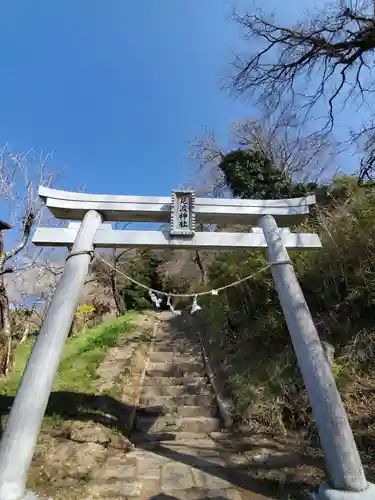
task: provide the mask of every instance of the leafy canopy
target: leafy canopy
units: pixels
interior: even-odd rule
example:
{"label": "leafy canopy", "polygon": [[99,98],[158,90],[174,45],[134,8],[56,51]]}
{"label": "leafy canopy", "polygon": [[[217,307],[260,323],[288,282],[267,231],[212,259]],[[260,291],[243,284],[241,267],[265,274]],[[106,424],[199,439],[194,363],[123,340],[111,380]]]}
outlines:
{"label": "leafy canopy", "polygon": [[219,164],[219,168],[223,173],[226,184],[234,196],[241,198],[276,199],[298,197],[303,196],[316,188],[316,183],[306,183],[294,182],[289,174],[285,171],[274,166],[269,158],[259,151],[251,149],[243,150],[237,149],[224,156]]}

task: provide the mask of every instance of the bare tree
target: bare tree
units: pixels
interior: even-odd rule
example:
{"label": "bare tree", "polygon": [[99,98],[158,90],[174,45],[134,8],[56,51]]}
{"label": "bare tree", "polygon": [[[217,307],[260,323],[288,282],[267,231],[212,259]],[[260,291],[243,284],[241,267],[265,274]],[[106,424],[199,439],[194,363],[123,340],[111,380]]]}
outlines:
{"label": "bare tree", "polygon": [[48,307],[57,283],[61,276],[63,267],[59,261],[51,262],[50,259],[46,259],[42,257],[32,265],[17,269],[10,277],[7,283],[7,293],[9,297],[9,301],[13,307],[13,311],[11,318],[12,333],[11,338],[17,338],[21,343],[25,341],[28,335],[33,332],[38,331],[42,324],[43,319]]}
{"label": "bare tree", "polygon": [[273,165],[284,171],[296,181],[305,182],[314,182],[329,179],[337,172],[338,146],[331,133],[327,131],[306,132],[294,113],[288,110],[281,111],[277,114],[265,116],[261,119],[243,119],[234,121],[231,125],[228,136],[228,143],[224,146],[219,145],[213,133],[207,132],[203,135],[194,139],[190,145],[190,158],[200,165],[199,170],[200,176],[195,175],[197,189],[207,195],[217,197],[223,197],[229,195],[223,174],[218,167],[227,153],[236,149],[249,148],[259,151],[266,157],[270,159]]}
{"label": "bare tree", "polygon": [[126,308],[124,300],[119,289],[119,276],[117,271],[122,268],[125,262],[124,255],[132,250],[128,250],[119,251],[113,249],[111,253],[104,256],[111,266],[109,266],[99,259],[95,259],[92,264],[92,269],[93,273],[91,281],[98,281],[110,289],[115,303],[118,315],[122,315],[126,313]]}
{"label": "bare tree", "polygon": [[205,132],[192,139],[189,144],[189,158],[195,163],[199,164],[198,172],[194,170],[192,184],[199,196],[217,197],[219,198],[225,196],[227,190],[222,173],[217,167],[227,152],[218,142],[214,132],[206,130]]}
{"label": "bare tree", "polygon": [[337,160],[338,146],[332,134],[328,131],[318,131],[314,133],[306,132],[296,116],[291,113],[284,113],[272,116],[265,116],[263,120],[255,119],[245,119],[236,121],[232,124],[230,138],[235,147],[248,147],[258,150],[266,157],[270,159],[273,165],[286,172],[295,180],[306,182],[322,180],[326,177],[331,178],[338,170]]}
{"label": "bare tree", "polygon": [[15,154],[4,147],[0,152],[0,192],[2,213],[6,215],[13,228],[7,235],[8,245],[4,244],[0,256],[0,302],[2,321],[2,328],[5,348],[3,351],[5,360],[2,364],[2,371],[6,374],[9,368],[12,338],[11,324],[9,310],[9,300],[7,276],[17,274],[33,266],[40,255],[40,251],[31,250],[28,246],[33,228],[39,221],[42,213],[42,205],[38,198],[38,185],[50,185],[54,176],[47,166],[51,159],[50,155],[41,156],[37,159],[33,157],[32,152]]}
{"label": "bare tree", "polygon": [[[233,63],[234,73],[230,86],[240,94],[250,93],[263,108],[274,114],[281,106],[294,110],[300,121],[306,122],[320,130],[332,130],[338,109],[349,101],[360,106],[373,91],[374,82],[371,73],[374,60],[375,38],[375,17],[374,2],[369,0],[339,0],[310,16],[290,26],[280,25],[275,15],[251,11],[244,14],[235,14],[234,19],[243,29],[248,43],[249,51],[243,55],[237,55]],[[361,130],[351,132],[357,140],[361,135],[367,138],[365,146],[369,152],[373,141],[374,123],[371,118],[364,122]],[[371,152],[361,170],[369,173],[375,156]],[[320,101],[326,108],[325,116],[320,116],[317,105]]]}
{"label": "bare tree", "polygon": [[[125,314],[126,310],[125,302],[119,288],[119,275],[118,270],[124,269],[129,259],[130,256],[134,258],[135,251],[131,249],[120,250],[114,249],[112,251],[107,253],[105,257],[111,266],[109,266],[99,259],[95,259],[92,264],[92,280],[96,280],[108,287],[111,291],[119,315]],[[123,230],[131,224],[129,223],[116,223],[115,228]]]}

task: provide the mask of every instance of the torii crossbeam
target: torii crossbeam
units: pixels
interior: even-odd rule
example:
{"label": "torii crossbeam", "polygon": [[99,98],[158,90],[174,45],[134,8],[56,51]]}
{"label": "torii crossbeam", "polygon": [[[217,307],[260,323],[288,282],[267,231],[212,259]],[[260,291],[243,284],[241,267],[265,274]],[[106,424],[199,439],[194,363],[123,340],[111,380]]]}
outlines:
{"label": "torii crossbeam", "polygon": [[[240,224],[247,226],[258,222],[261,216],[271,215],[281,224],[297,224],[308,216],[310,206],[315,204],[315,195],[302,198],[275,200],[254,200],[195,198],[192,191],[176,191],[173,198],[161,197],[100,195],[67,192],[41,187],[39,193],[46,205],[58,219],[82,220],[87,211],[92,210],[99,212],[104,221],[146,222],[168,223],[174,218],[174,200],[178,201],[179,197],[191,195],[193,200],[190,207],[190,224],[184,234],[179,234],[181,229],[157,231],[112,230],[107,224],[97,230],[93,243],[96,248],[172,248],[201,249],[266,248],[267,244],[262,230],[255,228],[249,233],[214,231],[216,232],[195,232],[195,222],[202,223],[233,225]],[[72,225],[67,228],[38,228],[33,238],[34,245],[42,246],[72,246],[78,233],[78,226]],[[282,228],[280,232],[284,245],[291,249],[314,249],[322,247],[317,234],[292,233],[288,228]]]}

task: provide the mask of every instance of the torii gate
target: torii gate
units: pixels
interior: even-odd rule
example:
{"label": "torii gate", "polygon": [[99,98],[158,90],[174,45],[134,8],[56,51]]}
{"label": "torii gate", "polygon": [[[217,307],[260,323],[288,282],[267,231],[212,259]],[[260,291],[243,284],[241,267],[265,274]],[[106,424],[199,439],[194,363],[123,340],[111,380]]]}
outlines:
{"label": "torii gate", "polygon": [[[0,445],[0,500],[19,500],[37,498],[34,494],[25,490],[28,472],[61,355],[82,291],[93,250],[98,247],[218,249],[239,248],[265,248],[275,284],[310,400],[326,461],[329,483],[320,487],[319,498],[326,500],[365,500],[375,498],[375,487],[367,483],[359,455],[340,396],[310,313],[286,249],[312,249],[322,247],[318,235],[294,233],[287,228],[278,228],[278,222],[282,225],[299,222],[308,215],[310,206],[315,205],[315,196],[278,200],[254,200],[195,198],[194,192],[188,190],[174,191],[172,197],[142,197],[82,194],[40,187],[39,194],[45,204],[57,218],[82,221],[79,229],[75,223],[67,228],[38,228],[33,239],[34,244],[41,246],[66,246],[72,249],[67,258],[63,275],[58,284],[24,373],[6,425]],[[170,231],[142,231],[114,230],[102,221],[171,222]],[[195,222],[218,224],[260,224],[249,233],[195,232]]]}

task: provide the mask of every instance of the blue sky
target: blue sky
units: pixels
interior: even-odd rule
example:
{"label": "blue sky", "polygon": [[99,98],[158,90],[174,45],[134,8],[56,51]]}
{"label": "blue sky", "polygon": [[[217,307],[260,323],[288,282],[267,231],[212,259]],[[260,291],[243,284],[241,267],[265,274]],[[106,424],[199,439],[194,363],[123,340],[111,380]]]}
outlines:
{"label": "blue sky", "polygon": [[64,188],[73,189],[85,184],[87,191],[132,194],[167,194],[185,180],[193,167],[186,157],[188,141],[206,126],[217,129],[224,137],[229,120],[247,112],[243,103],[230,101],[219,89],[219,79],[227,69],[236,29],[228,19],[230,3],[219,0],[161,0],[157,1],[103,0],[70,0],[58,1],[36,0],[14,0],[2,3],[2,28],[0,32],[0,44],[3,54],[0,87],[1,102],[0,143],[8,142],[12,150],[55,151],[55,164],[68,162],[68,167],[61,182]]}
{"label": "blue sky", "polygon": [[[187,158],[188,141],[207,127],[216,131],[218,137],[225,140],[230,120],[252,115],[251,103],[227,97],[219,88],[219,80],[228,70],[228,62],[239,41],[238,28],[229,18],[233,3],[226,0],[42,0],[9,0],[2,2],[2,26],[0,33],[2,56],[0,87],[0,144],[7,143],[13,151],[25,151],[32,148],[37,152],[54,152],[56,165],[69,163],[59,187],[72,190],[85,184],[86,191],[138,195],[168,195],[173,188],[182,184],[195,168]],[[281,14],[291,21],[310,4],[306,0],[283,8]],[[278,0],[262,1],[265,9],[280,8]],[[236,3],[245,6],[252,3],[241,0]]]}

